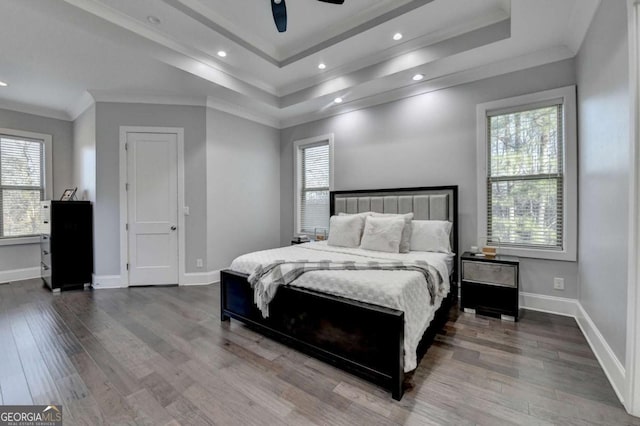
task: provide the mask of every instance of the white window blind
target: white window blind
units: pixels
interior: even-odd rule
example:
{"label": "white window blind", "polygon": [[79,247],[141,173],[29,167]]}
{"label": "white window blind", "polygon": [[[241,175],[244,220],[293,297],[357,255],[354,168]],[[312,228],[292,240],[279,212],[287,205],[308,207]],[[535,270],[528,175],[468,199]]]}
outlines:
{"label": "white window blind", "polygon": [[323,228],[328,230],[329,224],[329,213],[330,207],[329,202],[330,180],[330,151],[328,142],[322,142],[301,147],[299,152],[301,163],[301,172],[299,212],[300,222],[300,231],[304,233],[313,233],[316,228]]}
{"label": "white window blind", "polygon": [[512,111],[488,113],[488,123],[487,232],[488,242],[502,246],[559,250],[563,250],[563,208],[564,173],[563,108],[562,101]]}
{"label": "white window blind", "polygon": [[40,203],[44,196],[44,142],[6,135],[0,135],[0,238],[35,235],[39,233],[39,221]]}

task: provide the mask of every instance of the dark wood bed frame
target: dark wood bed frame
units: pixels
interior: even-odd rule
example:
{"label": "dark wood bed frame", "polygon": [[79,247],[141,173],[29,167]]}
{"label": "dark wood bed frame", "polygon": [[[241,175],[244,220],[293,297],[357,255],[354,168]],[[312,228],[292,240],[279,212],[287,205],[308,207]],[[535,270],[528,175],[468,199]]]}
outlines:
{"label": "dark wood bed frame", "polygon": [[[270,317],[265,319],[254,303],[253,291],[247,280],[247,275],[224,269],[221,273],[221,321],[227,321],[231,318],[238,320],[259,332],[284,343],[311,356],[329,363],[390,390],[394,399],[400,400],[404,392],[404,312],[390,308],[369,304],[310,290],[288,286],[279,288],[276,296],[269,304]],[[456,254],[454,270],[451,279],[452,288],[447,298],[442,303],[429,327],[424,334],[418,350],[418,360],[423,355],[437,333],[447,320],[450,308],[456,296],[458,254],[457,186],[431,187],[331,192],[331,215],[335,212],[335,195],[343,194],[428,191],[449,190],[453,195],[453,249]]]}

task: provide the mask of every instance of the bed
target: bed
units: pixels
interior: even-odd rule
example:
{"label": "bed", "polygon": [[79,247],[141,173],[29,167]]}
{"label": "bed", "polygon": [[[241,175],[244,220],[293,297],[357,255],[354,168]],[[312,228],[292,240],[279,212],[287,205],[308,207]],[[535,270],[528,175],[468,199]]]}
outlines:
{"label": "bed", "polygon": [[[285,343],[309,355],[327,362],[390,390],[393,398],[399,400],[403,397],[405,375],[416,367],[421,357],[436,333],[446,321],[456,290],[450,287],[457,282],[457,254],[446,255],[439,253],[413,252],[406,254],[379,253],[358,249],[330,247],[325,243],[310,243],[248,254],[235,259],[231,267],[221,272],[221,320],[226,321],[232,318],[240,321],[261,333]],[[418,304],[422,299],[414,295],[421,287],[416,285],[416,273],[391,271],[349,271],[349,281],[336,271],[307,272],[290,285],[278,288],[276,295],[269,305],[269,316],[265,318],[254,302],[254,292],[247,279],[257,263],[286,258],[316,260],[386,260],[393,259],[424,260],[433,264],[446,283],[446,292],[431,296],[430,303]],[[372,190],[330,192],[330,205],[331,215],[342,213],[350,214],[371,211],[382,213],[414,213],[415,220],[447,220],[452,222],[451,245],[453,253],[458,253],[457,198],[457,186]],[[358,292],[358,301],[351,298],[344,288]],[[372,288],[360,287],[359,273]],[[385,287],[398,290],[391,296],[383,291]]]}

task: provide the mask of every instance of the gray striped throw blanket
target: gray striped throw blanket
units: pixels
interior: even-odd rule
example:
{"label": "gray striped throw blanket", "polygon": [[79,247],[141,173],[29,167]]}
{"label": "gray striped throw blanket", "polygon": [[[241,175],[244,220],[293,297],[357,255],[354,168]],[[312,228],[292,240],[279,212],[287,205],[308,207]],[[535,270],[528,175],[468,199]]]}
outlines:
{"label": "gray striped throw blanket", "polygon": [[[344,261],[329,261],[311,262],[303,260],[297,261],[288,261],[280,260],[257,268],[247,279],[254,290],[254,301],[266,319],[269,315],[268,305],[274,297],[279,286],[288,285],[305,273],[312,271],[337,270],[353,271],[360,270],[401,271],[414,271],[423,274],[426,281],[431,298],[431,304],[433,304],[437,293],[443,291],[444,282],[438,271],[426,262],[422,261],[408,262],[394,261],[384,262],[372,261],[366,262]],[[436,290],[436,283],[440,287]]]}

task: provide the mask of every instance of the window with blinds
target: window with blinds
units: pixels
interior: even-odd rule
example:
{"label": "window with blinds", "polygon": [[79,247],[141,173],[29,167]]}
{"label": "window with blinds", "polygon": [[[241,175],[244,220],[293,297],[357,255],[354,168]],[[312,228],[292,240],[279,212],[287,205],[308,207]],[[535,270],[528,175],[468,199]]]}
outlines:
{"label": "window with blinds", "polygon": [[322,228],[328,230],[330,207],[329,197],[330,185],[330,149],[328,141],[314,144],[300,146],[298,155],[300,159],[299,206],[299,233],[313,233],[316,228]]}
{"label": "window with blinds", "polygon": [[0,135],[0,238],[35,235],[39,233],[39,221],[40,203],[44,196],[44,142],[6,135]]}
{"label": "window with blinds", "polygon": [[488,124],[487,231],[488,242],[502,246],[557,250],[563,250],[563,200],[564,176],[563,105],[561,101],[544,105],[509,111],[487,113]]}

